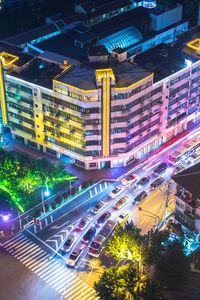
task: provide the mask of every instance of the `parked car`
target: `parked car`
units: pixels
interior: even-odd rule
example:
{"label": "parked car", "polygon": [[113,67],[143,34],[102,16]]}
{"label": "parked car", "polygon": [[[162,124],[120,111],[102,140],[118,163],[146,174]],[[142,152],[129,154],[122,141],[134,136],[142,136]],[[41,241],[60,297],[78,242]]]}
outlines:
{"label": "parked car", "polygon": [[102,209],[105,204],[105,202],[104,201],[100,201],[100,203],[99,201],[91,211],[93,214],[96,214]]}
{"label": "parked car", "polygon": [[110,194],[109,196],[112,198],[114,198],[122,192],[124,188],[122,187],[124,186],[120,185],[115,188],[113,190]]}
{"label": "parked car", "polygon": [[133,174],[131,174],[127,176],[121,180],[121,183],[126,186],[130,185],[131,184],[136,182],[137,180],[137,176]]}
{"label": "parked car", "polygon": [[115,209],[119,209],[123,207],[127,202],[129,199],[129,197],[127,196],[122,197],[120,200],[118,200],[114,207]]}
{"label": "parked car", "polygon": [[151,183],[150,188],[152,190],[153,190],[164,182],[164,179],[161,177],[158,178],[154,181]]}
{"label": "parked car", "polygon": [[62,248],[62,252],[66,252],[65,253],[69,251],[70,251],[70,250],[72,247],[75,241],[75,237],[76,238],[74,234],[70,234],[67,239],[65,243],[64,243]]}
{"label": "parked car", "polygon": [[91,227],[86,233],[83,237],[82,242],[84,243],[88,243],[92,241],[96,233],[96,229],[95,227]]}
{"label": "parked car", "polygon": [[77,225],[77,230],[82,231],[88,223],[90,219],[90,217],[88,216],[83,218],[82,218],[78,226]]}
{"label": "parked car", "polygon": [[184,169],[185,171],[186,166],[185,166],[182,164],[181,164],[177,166],[174,171],[174,175],[175,175],[183,171]]}
{"label": "parked car", "polygon": [[82,251],[83,250],[77,247],[71,252],[71,253],[67,261],[67,265],[70,266],[75,266],[79,259],[81,255]]}
{"label": "parked car", "polygon": [[144,177],[138,181],[137,186],[140,187],[141,187],[149,183],[150,179],[150,177],[148,176],[146,176]]}
{"label": "parked car", "polygon": [[158,175],[162,173],[166,171],[164,170],[166,170],[168,166],[167,163],[161,163],[155,170],[154,168],[154,172],[157,176]]}
{"label": "parked car", "polygon": [[138,204],[147,197],[147,193],[144,191],[143,191],[135,197],[133,204]]}
{"label": "parked car", "polygon": [[108,211],[107,211],[103,213],[97,220],[96,224],[97,226],[101,226],[111,215],[112,214]]}
{"label": "parked car", "polygon": [[125,224],[127,220],[128,220],[130,216],[128,211],[124,211],[126,212],[121,213],[117,220],[117,223],[121,225]]}

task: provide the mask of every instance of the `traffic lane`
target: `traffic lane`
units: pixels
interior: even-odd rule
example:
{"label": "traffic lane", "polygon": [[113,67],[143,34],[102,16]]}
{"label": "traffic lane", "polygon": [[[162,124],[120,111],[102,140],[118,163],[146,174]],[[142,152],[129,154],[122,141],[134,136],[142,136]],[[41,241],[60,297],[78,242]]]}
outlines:
{"label": "traffic lane", "polygon": [[159,218],[162,219],[164,215],[165,209],[165,197],[163,197],[163,192],[158,190],[158,193],[153,194],[153,196],[149,201],[145,202],[143,206],[141,207],[141,211],[137,210],[135,214],[133,216],[134,223],[142,230],[142,233],[147,234],[150,229],[154,227],[155,223],[157,226]]}
{"label": "traffic lane", "polygon": [[[105,200],[108,196],[110,192],[112,189],[112,187],[108,187],[108,190],[104,191],[101,193],[96,195],[91,198],[84,197],[82,196],[78,204],[77,201],[72,200],[71,202],[67,203],[66,204],[65,211],[67,212],[62,213],[60,217],[58,218],[52,223],[45,227],[41,230],[37,232],[37,236],[44,240],[49,238],[49,232],[52,236],[53,235],[60,232],[66,225],[64,225],[68,222],[67,226],[74,222],[81,217],[85,217],[89,212],[89,210],[93,208],[99,201],[103,199]],[[58,228],[55,227],[58,226]]]}
{"label": "traffic lane", "polygon": [[[100,226],[96,226],[96,223],[98,219],[103,213],[107,211],[111,212],[111,215],[109,219],[117,219],[117,218],[121,212],[114,209],[114,206],[118,198],[122,197],[124,197],[122,196],[128,193],[124,191],[125,192],[120,195],[116,199],[108,200],[103,208],[98,214],[94,215],[93,215],[86,228],[82,231],[75,235],[77,236],[76,240],[76,242],[73,246],[73,249],[69,252],[72,252],[74,248],[76,248],[77,247],[82,249],[82,253],[76,268],[78,268],[84,259],[87,254],[88,248],[90,243],[88,244],[84,244],[82,241],[84,236],[91,227],[95,227],[96,228],[96,232],[95,236],[97,236],[100,231],[105,224],[107,220]],[[76,232],[76,229],[72,231],[72,234]],[[69,255],[71,253],[68,253],[68,257]]]}

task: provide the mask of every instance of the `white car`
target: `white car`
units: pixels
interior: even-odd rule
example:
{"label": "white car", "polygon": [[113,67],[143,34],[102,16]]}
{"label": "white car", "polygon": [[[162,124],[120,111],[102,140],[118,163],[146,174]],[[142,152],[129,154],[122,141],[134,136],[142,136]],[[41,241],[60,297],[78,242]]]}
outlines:
{"label": "white car", "polygon": [[127,176],[121,180],[121,183],[126,186],[136,182],[137,180],[137,176],[133,174],[131,174]]}
{"label": "white car", "polygon": [[105,202],[104,201],[100,201],[100,203],[99,201],[91,211],[91,213],[96,215],[105,205]]}
{"label": "white car", "polygon": [[77,248],[74,249],[71,253],[67,261],[67,265],[70,266],[74,267],[77,262],[79,259],[81,255],[82,251],[82,249],[77,247]]}
{"label": "white car", "polygon": [[126,222],[129,218],[130,216],[128,211],[123,211],[125,212],[121,213],[117,220],[117,223],[121,225],[125,223],[126,223]]}
{"label": "white car", "polygon": [[109,196],[112,198],[114,198],[122,192],[124,188],[122,185],[117,186],[112,192],[111,192]]}

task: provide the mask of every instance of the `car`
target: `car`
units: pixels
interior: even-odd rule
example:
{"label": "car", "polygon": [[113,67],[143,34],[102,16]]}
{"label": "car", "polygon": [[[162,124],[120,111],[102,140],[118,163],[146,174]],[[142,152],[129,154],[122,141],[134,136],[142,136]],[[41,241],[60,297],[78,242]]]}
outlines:
{"label": "car", "polygon": [[123,187],[124,186],[120,185],[115,188],[113,190],[110,194],[109,196],[112,198],[114,198],[118,195],[123,191]]}
{"label": "car", "polygon": [[155,168],[157,169],[154,169],[154,174],[158,175],[164,172],[166,171],[164,170],[166,170],[168,166],[167,163],[161,163],[160,165]]}
{"label": "car", "polygon": [[135,197],[133,204],[138,204],[147,197],[147,193],[144,191],[143,191]]}
{"label": "car", "polygon": [[195,152],[191,155],[192,156],[187,159],[192,163],[199,158],[199,153],[198,152]]}
{"label": "car", "polygon": [[119,217],[117,219],[117,223],[121,225],[125,224],[127,220],[128,220],[130,216],[128,211],[124,211],[126,212],[121,213]]}
{"label": "car", "polygon": [[181,164],[177,166],[174,171],[174,175],[175,175],[185,170],[186,166],[185,166],[182,164]]}
{"label": "car", "polygon": [[161,185],[164,181],[165,180],[161,177],[158,178],[154,181],[152,182],[150,186],[150,190],[154,190],[157,186]]}
{"label": "car", "polygon": [[97,220],[96,224],[97,226],[101,226],[111,215],[112,214],[108,211],[107,211],[103,213]]}
{"label": "car", "polygon": [[72,247],[75,241],[75,237],[76,238],[74,234],[70,234],[67,239],[65,243],[64,243],[62,248],[62,252],[66,252],[65,253],[69,251],[70,251],[70,250]]}
{"label": "car", "polygon": [[70,266],[74,267],[78,261],[81,255],[82,251],[82,249],[77,247],[74,249],[73,250],[69,256],[68,260],[67,261],[67,265]]}
{"label": "car", "polygon": [[91,211],[93,214],[96,214],[102,209],[105,204],[105,202],[104,201],[100,201],[100,203],[99,201]]}
{"label": "car", "polygon": [[91,227],[86,233],[83,237],[82,242],[84,243],[88,243],[92,241],[96,233],[96,229],[95,227]]}
{"label": "car", "polygon": [[127,176],[121,180],[121,183],[126,186],[130,185],[131,184],[136,182],[137,180],[137,176],[133,174],[131,174]]}
{"label": "car", "polygon": [[129,199],[129,197],[127,196],[122,197],[120,200],[118,200],[114,207],[115,209],[119,209],[123,207],[127,202]]}
{"label": "car", "polygon": [[77,230],[82,231],[88,223],[90,219],[90,217],[88,216],[83,218],[82,218],[78,226],[77,225]]}
{"label": "car", "polygon": [[141,187],[149,183],[150,179],[150,177],[148,176],[146,176],[144,177],[138,181],[137,186],[140,187]]}

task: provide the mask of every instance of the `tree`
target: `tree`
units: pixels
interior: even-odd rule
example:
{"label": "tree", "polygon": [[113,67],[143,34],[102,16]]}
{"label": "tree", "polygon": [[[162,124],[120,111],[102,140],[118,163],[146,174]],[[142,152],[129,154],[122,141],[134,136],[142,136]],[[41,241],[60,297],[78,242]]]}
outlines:
{"label": "tree", "polygon": [[82,185],[83,190],[84,189],[88,188],[89,184],[89,182],[88,181],[84,181]]}
{"label": "tree", "polygon": [[139,229],[131,222],[126,224],[124,228],[120,226],[119,225],[116,229],[115,235],[112,236],[109,241],[106,247],[108,251],[116,260],[120,261],[124,259],[137,260],[141,259],[140,258],[141,253],[142,237],[140,234],[140,229]]}
{"label": "tree", "polygon": [[136,288],[138,280],[139,280],[138,275],[138,271],[133,264],[132,262],[131,264],[127,265],[121,270],[120,275],[121,282],[121,286],[124,290],[125,293],[128,293],[134,297],[136,296]]}
{"label": "tree", "polygon": [[168,241],[169,236],[169,232],[165,230],[160,231],[156,230],[155,232],[152,231],[151,230],[147,236],[145,236],[146,251],[145,260],[148,265],[156,265],[161,255],[165,249],[166,245]]}
{"label": "tree", "polygon": [[125,300],[125,292],[121,289],[120,278],[120,274],[117,267],[112,267],[110,268],[105,270],[103,274],[100,276],[99,281],[94,283],[94,289],[96,290],[97,294],[98,298],[99,296],[101,300]]}
{"label": "tree", "polygon": [[156,277],[159,282],[160,282],[161,286],[171,289],[172,289],[178,286],[183,280],[187,278],[190,269],[189,264],[189,259],[184,255],[183,250],[183,245],[181,244],[177,241],[173,243],[168,245],[164,252],[160,254],[160,258],[155,267],[156,267]]}
{"label": "tree", "polygon": [[166,300],[166,299],[163,294],[160,287],[156,281],[154,279],[153,281],[148,279],[143,283],[140,294],[140,299],[145,300]]}

